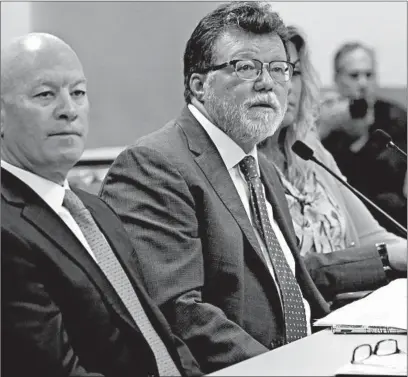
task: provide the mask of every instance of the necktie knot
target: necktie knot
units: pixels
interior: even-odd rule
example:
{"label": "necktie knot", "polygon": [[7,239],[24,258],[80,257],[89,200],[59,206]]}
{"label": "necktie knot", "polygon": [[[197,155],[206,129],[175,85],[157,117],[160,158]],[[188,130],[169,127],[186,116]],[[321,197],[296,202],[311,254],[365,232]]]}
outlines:
{"label": "necktie knot", "polygon": [[68,209],[71,213],[77,213],[81,212],[83,209],[87,209],[83,203],[79,198],[73,191],[66,189],[63,201],[63,206]]}
{"label": "necktie knot", "polygon": [[240,161],[239,165],[242,172],[246,180],[246,181],[250,181],[251,179],[259,177],[256,160],[253,156],[249,155],[247,156],[246,156]]}

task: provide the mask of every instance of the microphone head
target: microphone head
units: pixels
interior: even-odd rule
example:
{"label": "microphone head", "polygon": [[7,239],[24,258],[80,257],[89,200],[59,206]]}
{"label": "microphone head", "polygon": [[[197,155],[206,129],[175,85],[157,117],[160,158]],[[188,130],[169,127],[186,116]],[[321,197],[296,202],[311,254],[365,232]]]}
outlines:
{"label": "microphone head", "polygon": [[384,147],[388,146],[389,143],[392,142],[392,139],[390,135],[381,129],[377,129],[372,133],[371,138],[370,136],[372,142],[373,142],[380,147],[384,148]]}
{"label": "microphone head", "polygon": [[299,140],[297,140],[292,146],[292,151],[300,157],[305,160],[309,160],[309,159],[313,158],[314,151],[308,146],[306,144]]}

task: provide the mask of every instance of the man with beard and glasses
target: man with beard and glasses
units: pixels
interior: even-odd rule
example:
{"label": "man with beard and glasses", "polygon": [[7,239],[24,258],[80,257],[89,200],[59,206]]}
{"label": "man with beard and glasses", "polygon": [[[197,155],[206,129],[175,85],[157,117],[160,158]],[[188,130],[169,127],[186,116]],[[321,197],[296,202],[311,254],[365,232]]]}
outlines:
{"label": "man with beard and glasses", "polygon": [[142,138],[119,155],[107,174],[100,194],[119,214],[135,247],[137,260],[149,293],[159,306],[175,332],[189,347],[205,373],[220,369],[309,335],[311,319],[326,315],[328,306],[311,279],[298,252],[297,241],[281,184],[276,171],[257,151],[256,145],[277,130],[286,111],[288,84],[293,72],[286,48],[287,30],[280,18],[267,4],[252,2],[233,2],[220,6],[201,20],[187,43],[184,58],[185,98],[187,104],[180,116],[156,132]]}

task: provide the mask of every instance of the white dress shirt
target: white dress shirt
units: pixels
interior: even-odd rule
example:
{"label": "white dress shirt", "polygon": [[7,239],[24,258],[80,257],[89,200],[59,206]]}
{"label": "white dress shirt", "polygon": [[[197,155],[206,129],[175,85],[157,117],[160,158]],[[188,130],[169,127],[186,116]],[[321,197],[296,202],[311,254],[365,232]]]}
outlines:
{"label": "white dress shirt", "polygon": [[[194,105],[189,104],[188,108],[207,133],[215,145],[229,173],[252,225],[266,262],[270,273],[276,284],[276,279],[275,275],[266,246],[256,227],[253,223],[252,214],[250,203],[250,194],[248,186],[244,176],[239,167],[239,163],[247,154],[231,138],[220,129],[210,122]],[[273,210],[271,205],[266,198],[264,186],[262,185],[267,207],[268,215],[271,225],[288,263],[295,276],[295,261],[288,245],[273,216]],[[307,301],[303,299],[306,315],[308,336],[311,334],[310,321],[310,307]],[[258,158],[256,145],[248,154],[254,157],[257,163],[258,174],[259,172]],[[281,294],[278,288],[279,296]]]}
{"label": "white dress shirt", "polygon": [[22,181],[34,190],[46,203],[65,223],[83,245],[96,262],[96,259],[80,228],[67,209],[62,205],[66,189],[70,189],[66,179],[63,186],[32,173],[12,165],[1,159],[1,167],[5,169]]}

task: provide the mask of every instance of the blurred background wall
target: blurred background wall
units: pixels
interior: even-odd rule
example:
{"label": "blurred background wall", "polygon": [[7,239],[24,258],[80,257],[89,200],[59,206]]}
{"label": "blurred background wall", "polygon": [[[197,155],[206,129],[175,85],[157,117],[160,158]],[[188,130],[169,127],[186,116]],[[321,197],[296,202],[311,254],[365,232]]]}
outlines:
{"label": "blurred background wall", "polygon": [[[76,50],[82,61],[88,78],[88,91],[92,106],[91,126],[87,147],[126,145],[135,139],[160,127],[168,120],[176,116],[183,105],[183,73],[182,58],[186,42],[197,23],[204,15],[217,6],[220,2],[94,2],[1,2],[1,44],[5,44],[14,37],[33,31],[50,32],[64,39]],[[272,2],[274,6],[286,23],[302,27],[309,39],[312,60],[319,73],[323,86],[329,88],[332,84],[332,61],[335,50],[341,43],[351,40],[361,40],[376,49],[378,60],[379,80],[382,95],[407,106],[407,2]]]}

